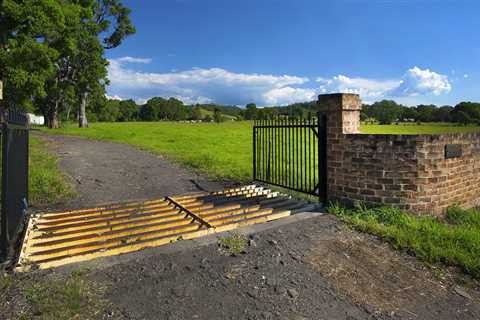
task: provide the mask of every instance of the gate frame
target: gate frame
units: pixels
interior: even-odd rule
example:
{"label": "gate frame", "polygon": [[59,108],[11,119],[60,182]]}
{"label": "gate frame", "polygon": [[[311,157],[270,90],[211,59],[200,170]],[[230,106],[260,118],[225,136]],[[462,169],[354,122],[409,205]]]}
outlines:
{"label": "gate frame", "polygon": [[[312,123],[310,118],[306,120],[299,117],[293,119],[289,116],[287,122],[279,118],[266,120],[264,119],[258,120],[254,120],[253,130],[253,181],[257,181],[263,183],[310,195],[319,197],[319,202],[324,202],[328,201],[328,192],[327,139],[328,130],[327,126],[328,122],[327,114],[323,112],[317,112],[317,121]],[[269,180],[258,177],[257,166],[257,129],[266,129],[269,128],[275,129],[282,128],[301,128],[307,128],[312,131],[317,138],[317,149],[316,151],[318,160],[317,167],[312,170],[318,169],[318,180],[313,191],[309,191]],[[266,160],[268,163],[268,176],[270,176],[270,160]],[[271,155],[271,150],[267,151],[269,158]],[[273,137],[269,137],[269,144],[272,138]],[[283,145],[282,152],[283,154]]]}
{"label": "gate frame", "polygon": [[[5,260],[12,258],[15,254],[15,248],[23,233],[25,224],[25,220],[28,215],[29,187],[29,121],[26,113],[13,109],[6,111],[0,109],[1,117],[0,115],[2,157],[1,172],[2,177],[1,196],[0,245],[0,259]],[[23,151],[20,156],[25,158],[25,165],[21,168],[17,168],[13,165],[14,169],[9,168],[9,159],[12,148],[18,147],[17,143],[23,143]],[[9,179],[12,174],[17,179],[24,179],[25,190],[20,190],[17,195],[13,189],[13,194],[9,193]],[[12,198],[15,202],[19,197],[20,201],[18,205],[20,212],[16,213],[8,212]],[[25,137],[23,141],[19,141],[17,137],[12,136],[14,130],[19,130],[24,131]],[[11,216],[16,214],[20,215],[16,222],[17,224],[11,233]]]}

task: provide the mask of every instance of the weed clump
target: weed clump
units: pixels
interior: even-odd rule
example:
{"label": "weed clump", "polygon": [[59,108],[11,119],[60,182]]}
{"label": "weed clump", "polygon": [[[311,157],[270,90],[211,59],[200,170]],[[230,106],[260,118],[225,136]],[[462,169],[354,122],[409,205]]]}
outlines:
{"label": "weed clump", "polygon": [[231,232],[230,236],[224,237],[219,237],[218,240],[219,246],[219,250],[222,254],[234,256],[245,252],[248,242],[247,238],[243,235],[237,232]]}

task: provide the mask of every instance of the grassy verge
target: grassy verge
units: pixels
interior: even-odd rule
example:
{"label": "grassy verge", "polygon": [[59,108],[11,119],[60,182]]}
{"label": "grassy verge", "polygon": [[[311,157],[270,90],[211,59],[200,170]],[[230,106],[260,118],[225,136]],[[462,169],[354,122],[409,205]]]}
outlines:
{"label": "grassy verge", "polygon": [[31,205],[42,205],[55,203],[73,196],[74,194],[71,187],[66,180],[64,175],[58,170],[57,158],[47,152],[46,149],[45,143],[36,137],[30,137],[30,158],[29,187],[29,194]]}
{"label": "grassy verge", "polygon": [[409,214],[398,209],[388,207],[376,208],[367,208],[363,206],[358,206],[354,209],[347,209],[333,203],[329,208],[329,212],[337,215],[344,221],[361,231],[377,235],[387,240],[396,248],[406,250],[429,263],[443,263],[447,265],[458,267],[480,280],[480,211],[474,210],[463,210],[458,207],[453,207],[448,210],[445,222],[433,217],[420,217]]}
{"label": "grassy verge", "polygon": [[[247,121],[241,122],[203,123],[157,122],[105,123],[92,123],[88,129],[81,129],[72,124],[57,130],[42,129],[47,133],[69,135],[76,135],[98,140],[105,140],[128,144],[162,155],[198,172],[207,174],[213,177],[222,178],[243,182],[251,180],[252,168],[252,123]],[[377,125],[362,125],[362,132],[376,134],[398,133],[405,134],[434,133],[480,131],[480,127],[468,127],[440,124],[425,124],[421,125],[393,125],[389,126]]]}

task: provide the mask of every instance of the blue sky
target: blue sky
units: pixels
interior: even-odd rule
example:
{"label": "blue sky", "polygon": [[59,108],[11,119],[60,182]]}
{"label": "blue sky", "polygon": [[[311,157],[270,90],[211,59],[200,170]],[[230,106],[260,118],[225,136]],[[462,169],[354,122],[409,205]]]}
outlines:
{"label": "blue sky", "polygon": [[293,102],[314,100],[318,94],[333,92],[358,92],[364,101],[371,102],[383,99],[392,99],[408,105],[423,103],[448,104],[453,105],[461,101],[480,101],[480,92],[477,85],[480,78],[480,1],[471,0],[214,0],[123,0],[133,10],[132,18],[138,32],[126,40],[120,47],[108,51],[110,84],[107,95],[124,99],[132,98],[141,103],[152,96],[176,97],[187,103],[208,102],[241,105],[252,102],[262,106],[287,104]]}

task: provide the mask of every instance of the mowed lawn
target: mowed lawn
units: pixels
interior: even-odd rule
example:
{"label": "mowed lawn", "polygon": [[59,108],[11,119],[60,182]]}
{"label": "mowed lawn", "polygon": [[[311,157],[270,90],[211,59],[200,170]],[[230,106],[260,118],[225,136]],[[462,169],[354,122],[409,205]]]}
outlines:
{"label": "mowed lawn", "polygon": [[[252,179],[252,122],[244,121],[240,122],[206,123],[144,122],[118,123],[91,123],[89,129],[80,129],[73,125],[54,130],[43,129],[49,133],[84,136],[89,138],[129,144],[159,154],[198,172],[207,174],[212,177],[245,182]],[[480,126],[459,126],[444,124],[409,124],[407,125],[362,125],[362,132],[368,134],[430,134],[480,131]]]}

